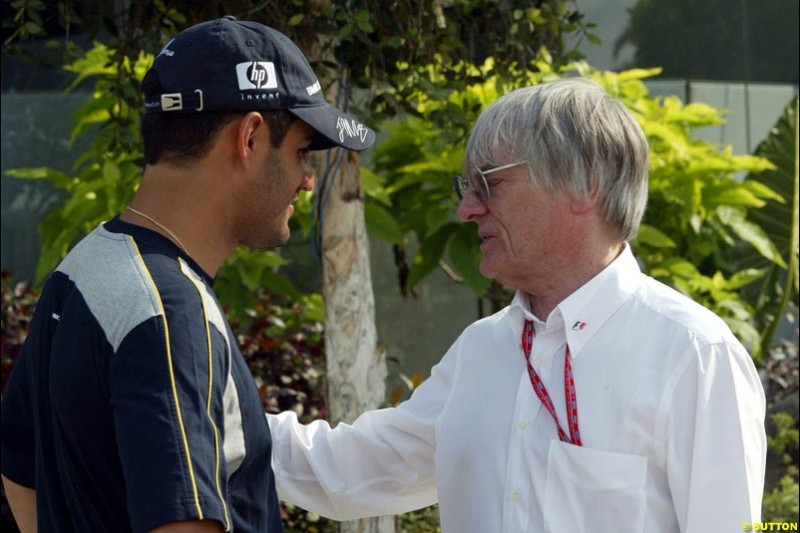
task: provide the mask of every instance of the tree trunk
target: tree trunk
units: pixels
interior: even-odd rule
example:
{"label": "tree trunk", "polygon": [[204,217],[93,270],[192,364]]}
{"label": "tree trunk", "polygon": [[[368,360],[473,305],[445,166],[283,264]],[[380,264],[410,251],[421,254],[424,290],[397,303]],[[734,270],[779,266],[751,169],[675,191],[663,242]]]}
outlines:
{"label": "tree trunk", "polygon": [[[346,159],[339,172],[329,178],[327,187],[333,187],[323,210],[322,250],[323,260],[323,293],[325,304],[325,345],[327,366],[329,419],[332,426],[341,421],[351,423],[363,412],[380,406],[385,399],[385,381],[387,373],[385,355],[377,346],[374,305],[369,258],[369,246],[364,219],[364,199],[358,168],[358,156],[354,153],[338,154]],[[394,518],[388,516],[340,523],[340,533],[395,533]],[[317,194],[324,195],[329,192],[320,190]]]}

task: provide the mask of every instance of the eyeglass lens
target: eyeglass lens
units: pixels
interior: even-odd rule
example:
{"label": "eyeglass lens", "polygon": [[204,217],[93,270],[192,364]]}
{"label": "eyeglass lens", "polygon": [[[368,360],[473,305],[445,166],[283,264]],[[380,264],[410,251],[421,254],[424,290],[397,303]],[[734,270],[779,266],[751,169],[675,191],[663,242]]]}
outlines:
{"label": "eyeglass lens", "polygon": [[468,169],[465,178],[458,176],[454,176],[453,184],[455,192],[460,202],[466,194],[471,193],[475,194],[477,198],[483,202],[487,202],[489,195],[488,186],[485,177],[479,168],[472,164]]}

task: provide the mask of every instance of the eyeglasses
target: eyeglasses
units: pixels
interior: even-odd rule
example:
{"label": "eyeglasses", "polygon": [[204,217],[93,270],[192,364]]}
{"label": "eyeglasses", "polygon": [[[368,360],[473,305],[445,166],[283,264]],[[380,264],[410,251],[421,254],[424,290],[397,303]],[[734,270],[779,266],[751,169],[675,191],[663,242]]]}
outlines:
{"label": "eyeglasses", "polygon": [[453,179],[454,190],[460,202],[467,193],[473,193],[481,202],[486,203],[490,197],[490,191],[486,175],[527,163],[525,160],[483,170],[474,164],[470,164],[467,170],[466,179],[456,175]]}

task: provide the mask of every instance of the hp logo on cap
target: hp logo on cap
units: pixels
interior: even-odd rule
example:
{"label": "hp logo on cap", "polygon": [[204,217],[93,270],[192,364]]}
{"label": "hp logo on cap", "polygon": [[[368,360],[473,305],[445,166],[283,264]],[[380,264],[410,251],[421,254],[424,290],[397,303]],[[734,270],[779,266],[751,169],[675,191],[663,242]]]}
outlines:
{"label": "hp logo on cap", "polygon": [[240,90],[269,89],[274,89],[278,87],[277,78],[275,72],[275,65],[271,62],[260,62],[255,61],[251,62],[240,63],[236,65],[236,69],[239,87]]}

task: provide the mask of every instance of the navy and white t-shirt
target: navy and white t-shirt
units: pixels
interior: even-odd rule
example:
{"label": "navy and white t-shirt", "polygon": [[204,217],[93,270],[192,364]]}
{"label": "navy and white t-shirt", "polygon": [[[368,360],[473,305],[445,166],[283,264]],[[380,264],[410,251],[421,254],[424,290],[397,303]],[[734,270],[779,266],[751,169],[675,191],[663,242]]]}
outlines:
{"label": "navy and white t-shirt", "polygon": [[211,279],[169,240],[153,231],[116,219],[100,226],[78,244],[51,275],[40,298],[24,348],[14,368],[2,404],[2,474],[12,481],[36,489],[39,531],[115,532],[146,531],[172,521],[212,519],[235,532],[280,532],[282,528],[271,463],[271,438],[258,391],[214,294]]}

